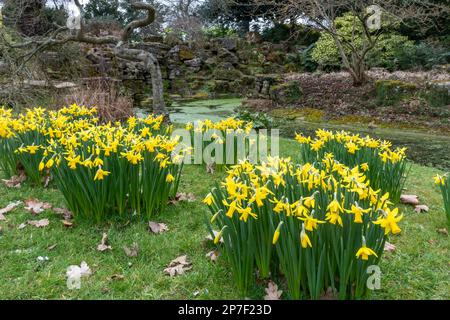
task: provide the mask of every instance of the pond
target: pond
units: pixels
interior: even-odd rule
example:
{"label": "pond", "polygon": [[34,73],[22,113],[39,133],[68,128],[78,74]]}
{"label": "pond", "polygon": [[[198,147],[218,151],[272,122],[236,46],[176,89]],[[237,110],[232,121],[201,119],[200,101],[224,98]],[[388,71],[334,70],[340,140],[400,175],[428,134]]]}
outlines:
{"label": "pond", "polygon": [[[408,148],[408,157],[414,161],[423,165],[436,167],[445,170],[450,170],[450,137],[447,135],[439,135],[407,129],[383,128],[368,129],[367,126],[358,124],[331,124],[327,122],[311,122],[300,120],[290,120],[285,123],[280,123],[279,127],[282,136],[292,138],[296,132],[302,132],[308,135],[313,135],[316,129],[321,128],[332,130],[343,130],[360,133],[364,135],[368,134],[379,139],[388,140],[392,141],[394,145]],[[209,119],[213,121],[218,121],[233,115],[234,109],[240,106],[243,100],[240,98],[229,98],[227,99],[204,100],[192,101],[177,101],[170,108],[170,114],[172,122],[180,124],[200,120]],[[146,114],[141,109],[139,113]]]}

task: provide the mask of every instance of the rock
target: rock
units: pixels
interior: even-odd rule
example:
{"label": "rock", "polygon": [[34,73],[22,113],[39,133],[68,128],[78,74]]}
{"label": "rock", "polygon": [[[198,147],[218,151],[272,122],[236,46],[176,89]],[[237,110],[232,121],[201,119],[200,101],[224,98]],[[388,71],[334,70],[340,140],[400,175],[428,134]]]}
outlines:
{"label": "rock", "polygon": [[382,103],[387,105],[391,105],[394,103],[403,99],[407,96],[412,94],[417,88],[416,84],[411,83],[403,82],[399,80],[379,80],[375,82],[376,93],[378,101]]}
{"label": "rock", "polygon": [[276,85],[270,87],[269,92],[270,97],[274,102],[278,104],[285,105],[296,103],[302,96],[302,91],[299,82],[295,81],[289,81],[284,83]]}
{"label": "rock", "polygon": [[188,66],[188,67],[192,69],[192,71],[196,72],[200,71],[202,64],[202,62],[200,58],[197,58],[193,59],[184,61],[184,64]]}
{"label": "rock", "polygon": [[184,47],[182,48],[181,48],[178,54],[181,61],[190,60],[194,59],[194,52]]}
{"label": "rock", "polygon": [[237,48],[238,44],[237,39],[231,38],[221,38],[217,39],[218,42],[221,47],[229,51],[235,51]]}
{"label": "rock", "polygon": [[0,60],[0,75],[9,73],[10,71],[10,65],[4,61]]}
{"label": "rock", "polygon": [[230,63],[234,65],[238,65],[239,63],[239,59],[235,54],[224,48],[220,48],[217,55],[220,62],[226,62]]}
{"label": "rock", "polygon": [[227,63],[221,63],[218,68],[216,68],[214,72],[215,76],[216,79],[221,80],[227,80],[232,81],[237,80],[242,78],[243,76],[242,72],[241,72],[233,67],[232,66],[231,64]]}

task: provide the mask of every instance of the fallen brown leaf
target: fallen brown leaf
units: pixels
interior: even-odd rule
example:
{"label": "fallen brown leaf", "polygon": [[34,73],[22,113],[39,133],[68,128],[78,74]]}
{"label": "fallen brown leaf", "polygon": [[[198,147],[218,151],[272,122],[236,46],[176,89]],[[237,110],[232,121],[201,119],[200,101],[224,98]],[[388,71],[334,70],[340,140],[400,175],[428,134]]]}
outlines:
{"label": "fallen brown leaf", "polygon": [[189,202],[194,202],[196,199],[195,195],[192,193],[177,193],[175,197],[175,198],[170,200],[169,203],[175,205],[180,202],[186,201]]}
{"label": "fallen brown leaf", "polygon": [[414,210],[418,213],[427,212],[429,212],[429,207],[426,205],[416,205]]}
{"label": "fallen brown leaf", "polygon": [[273,281],[269,281],[268,286],[265,290],[266,294],[266,295],[264,298],[264,300],[280,300],[283,290],[278,290],[278,286]]}
{"label": "fallen brown leaf", "polygon": [[97,250],[101,252],[108,250],[112,250],[112,247],[108,245],[107,246],[108,239],[108,235],[107,233],[103,233],[102,237],[101,242],[97,247]]}
{"label": "fallen brown leaf", "polygon": [[206,255],[206,257],[210,259],[212,262],[216,262],[218,258],[220,253],[216,250],[215,250],[208,252]]}
{"label": "fallen brown leaf", "polygon": [[72,212],[67,209],[63,208],[53,208],[53,210],[56,214],[61,215],[63,216],[64,220],[69,220],[73,219],[73,215]]}
{"label": "fallen brown leaf", "polygon": [[34,226],[38,228],[43,228],[49,225],[49,220],[47,219],[43,219],[39,220],[29,220],[27,223],[30,225]]}
{"label": "fallen brown leaf", "polygon": [[108,281],[121,280],[123,280],[125,278],[124,275],[120,274],[115,274],[107,278]]}
{"label": "fallen brown leaf", "polygon": [[149,224],[149,229],[152,233],[157,234],[159,234],[169,230],[168,226],[166,224],[162,223],[158,223],[150,221]]}
{"label": "fallen brown leaf", "polygon": [[418,197],[419,196],[413,195],[401,195],[400,200],[403,204],[408,204],[413,205],[415,206],[420,204]]}
{"label": "fallen brown leaf", "polygon": [[384,250],[384,251],[391,252],[395,251],[396,250],[396,246],[386,241],[385,243]]}
{"label": "fallen brown leaf", "polygon": [[137,243],[135,241],[130,247],[124,246],[123,248],[126,255],[126,256],[130,257],[134,257],[138,256],[139,252],[139,247]]}
{"label": "fallen brown leaf", "polygon": [[57,246],[57,244],[52,244],[54,245],[50,245],[48,248],[47,246],[47,250],[51,251],[55,249]]}
{"label": "fallen brown leaf", "polygon": [[21,223],[18,227],[19,230],[24,229],[27,225],[27,223]]}
{"label": "fallen brown leaf", "polygon": [[0,210],[0,221],[5,221],[6,219],[7,218],[3,215],[12,211],[19,206],[22,202],[20,201],[15,201],[17,202],[12,202],[8,204],[5,208],[1,209]]}
{"label": "fallen brown leaf", "polygon": [[8,180],[6,179],[2,179],[2,180],[7,187],[12,188],[20,188],[22,183],[25,181],[26,181],[27,178],[24,172],[22,171],[17,175],[12,177]]}
{"label": "fallen brown leaf", "polygon": [[441,228],[437,230],[437,232],[445,235],[448,236],[448,232],[447,228]]}
{"label": "fallen brown leaf", "polygon": [[52,209],[52,205],[50,203],[46,203],[35,199],[30,199],[25,201],[25,205],[24,209],[30,212],[34,215],[37,215],[48,209]]}
{"label": "fallen brown leaf", "polygon": [[327,291],[323,294],[321,295],[320,300],[337,300],[337,293],[332,287],[328,287]]}
{"label": "fallen brown leaf", "polygon": [[171,261],[171,262],[168,267],[164,269],[164,272],[172,277],[183,274],[187,271],[191,270],[192,268],[191,263],[187,260],[187,255],[183,255]]}
{"label": "fallen brown leaf", "polygon": [[69,228],[73,227],[73,222],[66,220],[61,220],[62,223],[64,227]]}

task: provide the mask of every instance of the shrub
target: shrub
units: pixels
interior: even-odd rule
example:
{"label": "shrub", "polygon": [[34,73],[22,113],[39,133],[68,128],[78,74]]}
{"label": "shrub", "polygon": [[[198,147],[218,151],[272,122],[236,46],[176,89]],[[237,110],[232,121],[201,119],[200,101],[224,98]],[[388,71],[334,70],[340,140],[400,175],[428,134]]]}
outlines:
{"label": "shrub", "polygon": [[346,166],[354,167],[359,165],[366,175],[371,187],[376,190],[380,189],[384,192],[389,193],[391,199],[398,202],[406,179],[406,172],[408,168],[405,152],[407,148],[400,148],[392,149],[392,143],[388,141],[382,141],[374,139],[368,136],[362,137],[358,134],[352,134],[344,131],[336,132],[321,130],[317,130],[315,138],[307,137],[297,134],[295,139],[301,144],[300,153],[301,161],[305,163],[310,162],[319,162],[326,158],[330,154],[334,155],[335,159]]}
{"label": "shrub", "polygon": [[[255,281],[254,265],[258,268],[260,278],[267,278],[278,273],[279,266],[286,280],[290,297],[295,299],[304,298],[318,299],[330,287],[336,291],[341,299],[366,297],[368,290],[366,284],[368,266],[378,264],[383,253],[384,244],[389,233],[397,234],[401,231],[397,224],[402,218],[390,205],[388,194],[382,194],[369,186],[363,172],[357,167],[351,169],[338,162],[330,154],[324,161],[316,164],[295,165],[288,159],[273,158],[259,166],[244,162],[233,167],[224,181],[209,193],[203,201],[209,206],[212,216],[208,225],[216,244],[223,240],[222,250],[229,263],[238,288],[244,296]],[[212,231],[218,227],[218,234]]]}
{"label": "shrub", "polygon": [[[406,37],[394,32],[390,32],[381,35],[377,41],[375,47],[366,55],[366,64],[370,67],[384,67],[390,69],[395,69],[399,67],[398,62],[398,48],[403,48],[403,50],[410,50],[407,48],[413,48],[414,43]],[[312,58],[323,70],[333,70],[342,68],[341,57],[337,46],[332,36],[323,31],[312,52]],[[338,35],[344,40],[351,42],[353,46],[360,47],[363,45],[363,29],[361,25],[354,22],[354,17],[350,14],[345,14],[343,17],[336,18],[335,22]],[[345,48],[347,54],[350,55],[350,49]]]}
{"label": "shrub", "polygon": [[436,175],[435,178],[435,182],[439,187],[442,193],[444,204],[444,209],[447,217],[447,221],[450,226],[450,180],[447,173],[447,175],[442,176],[440,175]]}

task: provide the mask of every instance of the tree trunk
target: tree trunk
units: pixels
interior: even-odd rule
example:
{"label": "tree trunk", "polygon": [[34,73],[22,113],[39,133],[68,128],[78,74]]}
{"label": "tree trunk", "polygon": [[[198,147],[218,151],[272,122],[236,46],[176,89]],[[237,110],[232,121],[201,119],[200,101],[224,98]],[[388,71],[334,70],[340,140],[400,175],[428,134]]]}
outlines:
{"label": "tree trunk", "polygon": [[363,85],[367,82],[368,78],[366,72],[366,68],[365,64],[363,60],[357,58],[353,58],[352,61],[350,68],[351,69],[350,73],[352,77],[353,82],[353,86],[357,87]]}
{"label": "tree trunk", "polygon": [[152,53],[142,50],[119,47],[114,49],[117,56],[127,60],[143,62],[146,69],[150,71],[152,81],[153,107],[153,113],[157,115],[163,115],[166,123],[170,122],[169,112],[167,110],[164,98],[164,88],[161,70],[157,59]]}
{"label": "tree trunk", "polygon": [[170,122],[169,113],[166,107],[164,96],[164,85],[163,83],[161,69],[157,60],[151,53],[146,53],[147,57],[145,62],[146,66],[151,72],[152,83],[153,103],[153,113],[159,115],[164,115],[165,122]]}

